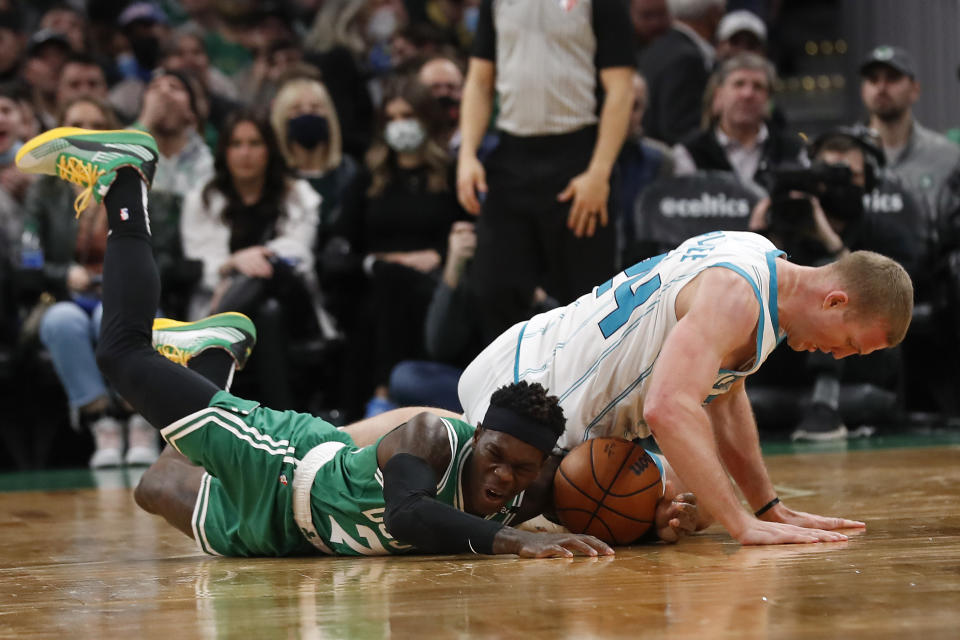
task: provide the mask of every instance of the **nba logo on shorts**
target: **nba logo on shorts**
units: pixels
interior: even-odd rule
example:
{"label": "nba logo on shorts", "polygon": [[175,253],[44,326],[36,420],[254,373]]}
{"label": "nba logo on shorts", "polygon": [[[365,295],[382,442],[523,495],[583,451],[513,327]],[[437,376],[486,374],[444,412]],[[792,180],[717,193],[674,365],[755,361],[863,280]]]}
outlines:
{"label": "nba logo on shorts", "polygon": [[129,220],[129,213],[128,209],[124,207],[125,208],[121,208],[120,212],[120,216],[122,221],[126,221]]}

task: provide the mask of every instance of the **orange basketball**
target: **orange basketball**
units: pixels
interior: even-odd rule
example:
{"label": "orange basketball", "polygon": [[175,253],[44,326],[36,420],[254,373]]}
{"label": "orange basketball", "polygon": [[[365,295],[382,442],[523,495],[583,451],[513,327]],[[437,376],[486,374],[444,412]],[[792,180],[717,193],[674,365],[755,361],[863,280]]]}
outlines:
{"label": "orange basketball", "polygon": [[557,515],[564,526],[572,532],[590,534],[610,544],[623,545],[632,543],[646,533],[653,524],[656,505],[663,492],[660,470],[650,455],[640,446],[622,438],[595,438],[580,444],[564,457],[555,475],[554,484],[554,500]]}

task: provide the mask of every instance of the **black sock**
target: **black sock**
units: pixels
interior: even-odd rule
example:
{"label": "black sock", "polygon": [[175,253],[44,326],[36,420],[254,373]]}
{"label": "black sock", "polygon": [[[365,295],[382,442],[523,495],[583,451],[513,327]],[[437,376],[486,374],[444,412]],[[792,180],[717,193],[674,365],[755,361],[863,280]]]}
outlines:
{"label": "black sock", "polygon": [[149,216],[146,208],[147,196],[147,187],[137,172],[131,168],[121,168],[116,173],[115,179],[104,199],[104,203],[107,210],[108,224],[111,234],[150,236]]}

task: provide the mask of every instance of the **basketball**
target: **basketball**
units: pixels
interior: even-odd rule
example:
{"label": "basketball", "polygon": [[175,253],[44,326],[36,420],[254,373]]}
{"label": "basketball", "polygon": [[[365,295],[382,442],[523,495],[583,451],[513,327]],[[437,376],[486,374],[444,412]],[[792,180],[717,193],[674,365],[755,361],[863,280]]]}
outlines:
{"label": "basketball", "polygon": [[572,532],[590,534],[612,545],[626,545],[635,541],[647,532],[653,524],[656,505],[662,494],[661,474],[654,460],[641,446],[620,438],[599,438],[589,440],[575,447],[561,462],[554,478],[554,498],[556,513],[563,525]]}

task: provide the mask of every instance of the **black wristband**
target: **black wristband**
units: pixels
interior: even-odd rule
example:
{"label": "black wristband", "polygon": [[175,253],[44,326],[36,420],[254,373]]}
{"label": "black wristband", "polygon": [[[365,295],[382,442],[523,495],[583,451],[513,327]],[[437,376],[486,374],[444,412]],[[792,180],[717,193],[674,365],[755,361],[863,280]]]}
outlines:
{"label": "black wristband", "polygon": [[758,518],[764,514],[776,505],[780,503],[780,498],[775,496],[772,500],[767,503],[762,507],[756,511],[754,515]]}

